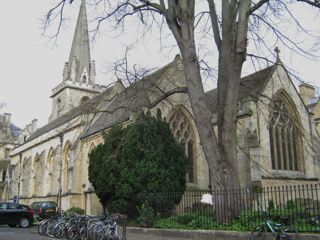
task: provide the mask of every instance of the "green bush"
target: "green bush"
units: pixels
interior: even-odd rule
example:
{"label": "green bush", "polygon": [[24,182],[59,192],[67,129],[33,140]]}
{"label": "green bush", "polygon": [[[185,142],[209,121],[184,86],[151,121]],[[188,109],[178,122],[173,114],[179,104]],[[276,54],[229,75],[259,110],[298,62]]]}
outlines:
{"label": "green bush", "polygon": [[183,215],[178,215],[176,219],[177,223],[181,224],[182,225],[187,225],[192,222],[192,221],[194,217],[193,215],[187,214],[181,214]]}
{"label": "green bush", "polygon": [[275,206],[273,200],[269,200],[268,203],[268,211],[275,209]]}
{"label": "green bush", "polygon": [[205,203],[197,202],[192,205],[192,212],[203,214],[209,214],[214,215],[214,209],[213,205],[207,204]]}
{"label": "green bush", "polygon": [[295,201],[291,200],[288,200],[286,204],[286,208],[289,209],[295,209],[296,208],[296,204]]}
{"label": "green bush", "polygon": [[77,207],[73,207],[67,210],[66,211],[67,214],[77,214],[82,215],[86,212],[82,209]]}
{"label": "green bush", "polygon": [[288,226],[284,227],[293,232],[299,231],[303,232],[307,231],[311,231],[315,229],[319,232],[319,227],[314,225],[303,216],[298,214],[303,210],[301,208],[299,209],[290,210],[286,209],[275,209],[271,210],[266,213],[262,213],[258,211],[246,211],[241,213],[238,218],[234,219],[233,223],[225,224],[218,224],[213,217],[208,214],[202,213],[191,213],[176,215],[167,218],[157,219],[155,222],[154,226],[160,228],[190,229],[206,229],[227,230],[246,231],[250,231],[261,224],[266,220],[270,220],[276,223],[281,223]]}
{"label": "green bush", "polygon": [[[125,128],[119,125],[113,127],[105,137],[105,143],[97,146],[89,155],[89,179],[93,186],[103,206],[107,207],[109,212],[116,212],[127,214],[129,219],[137,218],[138,214],[137,206],[141,206],[147,200],[157,213],[166,208],[167,213],[171,213],[176,204],[180,202],[183,193],[186,185],[185,178],[188,161],[181,146],[175,140],[167,123],[158,118],[151,117],[150,114],[138,113],[136,121]],[[179,193],[173,198],[169,198],[164,196],[156,195],[157,192],[172,192]]]}
{"label": "green bush", "polygon": [[138,224],[142,225],[144,227],[149,227],[153,226],[155,219],[155,213],[153,209],[153,208],[150,207],[148,203],[145,203],[144,205],[143,203],[141,207],[137,207],[138,209],[138,216],[137,220]]}

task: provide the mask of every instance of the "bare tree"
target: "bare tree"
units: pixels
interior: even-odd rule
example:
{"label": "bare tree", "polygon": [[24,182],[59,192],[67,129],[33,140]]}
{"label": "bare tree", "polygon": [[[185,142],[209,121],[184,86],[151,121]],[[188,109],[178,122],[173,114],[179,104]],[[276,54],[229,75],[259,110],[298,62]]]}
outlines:
{"label": "bare tree", "polygon": [[[161,15],[175,39],[181,53],[189,97],[195,122],[209,169],[212,173],[211,184],[216,190],[222,190],[239,188],[239,175],[236,154],[236,134],[238,98],[242,68],[247,56],[249,26],[255,29],[256,25],[263,24],[271,28],[277,38],[287,46],[299,52],[306,53],[299,45],[284,35],[269,21],[271,17],[280,18],[279,10],[289,11],[287,7],[290,3],[301,2],[313,7],[320,8],[319,0],[259,0],[255,1],[251,0],[207,0],[210,19],[214,42],[218,51],[218,94],[217,105],[218,133],[214,132],[212,121],[212,114],[207,104],[202,82],[195,38],[195,0],[119,0],[114,3],[107,0],[94,0],[93,5],[97,8],[104,5],[106,9],[105,15],[96,17],[97,22],[96,31],[98,31],[101,23],[107,19],[113,18],[117,25],[124,24],[126,18],[134,15],[138,16],[141,22],[145,25],[148,18],[156,22],[156,14]],[[224,222],[235,216],[236,210],[227,198],[219,200],[221,207],[229,210],[218,217],[219,222]],[[59,0],[55,7],[51,9],[46,19],[48,24],[52,19],[52,15],[61,19],[66,0]],[[215,8],[218,1],[220,12]],[[299,27],[299,22],[293,17]],[[162,27],[162,21],[158,25]],[[259,39],[264,44],[263,39]]]}

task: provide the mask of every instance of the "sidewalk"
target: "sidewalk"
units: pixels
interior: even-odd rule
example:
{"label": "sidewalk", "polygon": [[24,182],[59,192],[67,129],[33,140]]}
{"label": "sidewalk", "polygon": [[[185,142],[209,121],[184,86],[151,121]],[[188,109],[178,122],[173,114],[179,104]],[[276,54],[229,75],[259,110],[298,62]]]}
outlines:
{"label": "sidewalk", "polygon": [[[150,229],[131,227],[127,227],[127,240],[180,240],[184,239],[201,240],[234,240],[234,239],[241,240],[246,240],[250,239],[250,232],[225,231],[215,230],[181,230],[152,229],[151,227]],[[296,234],[290,234],[293,240],[320,240],[320,234],[305,234],[300,233]]]}
{"label": "sidewalk", "polygon": [[182,240],[187,238],[178,238],[163,236],[156,235],[150,234],[144,234],[132,233],[128,233],[127,236],[127,240]]}

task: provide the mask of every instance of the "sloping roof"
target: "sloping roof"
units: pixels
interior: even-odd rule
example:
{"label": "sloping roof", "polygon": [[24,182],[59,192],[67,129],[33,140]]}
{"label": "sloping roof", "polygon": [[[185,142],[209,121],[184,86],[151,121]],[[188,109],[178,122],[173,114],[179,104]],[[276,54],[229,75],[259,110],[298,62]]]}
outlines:
{"label": "sloping roof", "polygon": [[[112,87],[107,89],[102,93],[84,103],[39,129],[27,140],[27,142],[32,140],[53,129],[83,114],[92,113],[94,112],[98,105],[102,103],[101,107],[102,111],[88,128],[84,132],[81,137],[82,139],[109,128],[115,124],[128,120],[129,116],[140,108],[143,107],[147,107],[150,103],[149,94],[151,93],[145,90],[152,88],[159,79],[164,76],[166,71],[175,64],[175,60],[167,65],[144,78],[131,85],[116,96],[110,101],[104,101],[106,96],[108,96],[112,90]],[[257,97],[262,90],[276,67],[274,65],[244,77],[241,79],[239,96],[239,100],[241,101],[248,97]],[[217,106],[217,89],[213,89],[205,93],[211,112],[216,114]],[[157,91],[154,87],[153,91]]]}
{"label": "sloping roof", "polygon": [[[242,78],[241,79],[238,99],[240,102],[245,100],[246,98],[253,97],[258,97],[261,92],[270,78],[272,74],[276,67],[277,66],[273,65],[266,68],[249,75]],[[210,110],[213,114],[217,112],[217,89],[213,89],[205,93]]]}
{"label": "sloping roof", "polygon": [[26,142],[28,142],[60,126],[81,115],[84,114],[92,113],[102,101],[106,100],[105,98],[110,94],[113,89],[114,86],[108,88],[103,92],[98,95],[97,95],[83,103],[77,107],[76,107],[67,113],[61,116],[44,126],[36,130],[34,134],[33,134],[28,138]]}
{"label": "sloping roof", "polygon": [[174,61],[144,78],[132,84],[115,97],[112,102],[106,109],[89,127],[81,136],[82,139],[99,132],[104,130],[118,123],[128,120],[131,113],[136,112],[140,108],[144,107],[148,107],[150,103],[150,91],[154,94],[160,93],[159,89],[153,87],[160,78],[165,75],[165,72],[176,62]]}

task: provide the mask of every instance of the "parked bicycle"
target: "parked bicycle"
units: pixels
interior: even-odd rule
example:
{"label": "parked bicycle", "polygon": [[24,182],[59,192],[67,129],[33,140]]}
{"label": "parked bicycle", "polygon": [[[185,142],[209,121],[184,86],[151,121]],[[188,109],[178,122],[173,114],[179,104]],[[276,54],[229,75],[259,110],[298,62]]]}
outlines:
{"label": "parked bicycle", "polygon": [[63,238],[73,240],[111,240],[109,239],[118,240],[123,240],[123,226],[121,229],[115,220],[119,219],[119,215],[115,216],[96,216],[74,215],[69,215],[61,214],[53,217],[49,219],[43,220],[38,227],[38,232],[40,235],[44,235],[48,236],[52,238]]}
{"label": "parked bicycle", "polygon": [[[257,240],[261,239],[261,240],[265,239],[282,240],[289,240],[293,239],[286,233],[287,230],[283,228],[282,224],[271,222],[273,221],[267,220],[266,220],[259,226],[254,229],[251,233],[250,239],[253,240]],[[269,237],[265,235],[271,235],[271,237],[267,238]]]}

